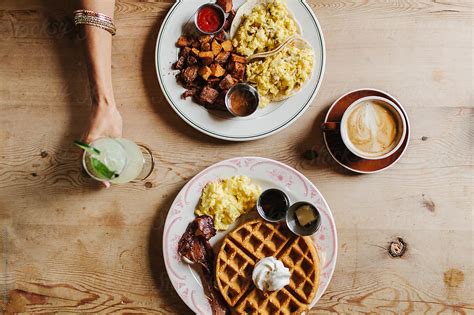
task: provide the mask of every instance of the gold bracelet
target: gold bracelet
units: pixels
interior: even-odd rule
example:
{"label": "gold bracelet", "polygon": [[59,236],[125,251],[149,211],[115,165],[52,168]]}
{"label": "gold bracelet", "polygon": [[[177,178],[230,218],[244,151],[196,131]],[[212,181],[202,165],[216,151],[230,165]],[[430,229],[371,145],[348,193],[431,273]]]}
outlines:
{"label": "gold bracelet", "polygon": [[74,16],[93,16],[107,20],[111,22],[113,22],[111,17],[107,16],[107,15],[90,10],[77,10],[73,12]]}
{"label": "gold bracelet", "polygon": [[78,10],[73,13],[75,14],[74,19],[75,25],[89,25],[103,29],[114,35],[116,34],[116,28],[111,18],[103,14],[88,10]]}

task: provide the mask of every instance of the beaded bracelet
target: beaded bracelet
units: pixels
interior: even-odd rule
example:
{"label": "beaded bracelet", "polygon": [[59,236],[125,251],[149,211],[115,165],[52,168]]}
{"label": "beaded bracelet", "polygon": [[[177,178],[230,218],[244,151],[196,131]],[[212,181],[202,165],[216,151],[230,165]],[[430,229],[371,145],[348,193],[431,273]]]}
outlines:
{"label": "beaded bracelet", "polygon": [[112,18],[104,14],[95,12],[90,10],[75,10],[74,13],[74,21],[76,26],[81,24],[85,25],[89,25],[104,29],[113,35],[117,34],[116,33],[116,28],[113,22]]}

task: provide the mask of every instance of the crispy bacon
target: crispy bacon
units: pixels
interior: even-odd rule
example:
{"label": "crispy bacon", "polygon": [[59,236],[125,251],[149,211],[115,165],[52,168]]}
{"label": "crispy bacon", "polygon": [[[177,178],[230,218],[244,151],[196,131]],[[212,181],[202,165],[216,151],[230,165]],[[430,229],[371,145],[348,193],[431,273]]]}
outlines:
{"label": "crispy bacon", "polygon": [[214,314],[222,315],[226,314],[227,310],[220,294],[216,289],[214,285],[214,253],[210,244],[209,241],[216,233],[214,226],[214,219],[208,216],[199,216],[189,224],[185,232],[182,236],[178,244],[178,253],[186,262],[199,265],[201,268],[203,273],[202,280],[205,291],[211,305]]}

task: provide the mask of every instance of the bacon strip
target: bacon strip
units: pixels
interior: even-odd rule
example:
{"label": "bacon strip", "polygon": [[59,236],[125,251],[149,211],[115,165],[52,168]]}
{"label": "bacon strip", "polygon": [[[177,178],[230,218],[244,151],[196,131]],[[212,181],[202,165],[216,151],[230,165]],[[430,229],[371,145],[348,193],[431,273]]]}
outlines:
{"label": "bacon strip", "polygon": [[221,298],[220,294],[216,289],[214,285],[214,253],[210,244],[209,241],[216,233],[214,226],[214,219],[208,216],[199,216],[189,224],[185,232],[182,236],[178,244],[178,254],[187,262],[191,264],[196,264],[200,266],[203,274],[202,280],[206,295],[208,298],[214,315],[226,315],[227,309]]}

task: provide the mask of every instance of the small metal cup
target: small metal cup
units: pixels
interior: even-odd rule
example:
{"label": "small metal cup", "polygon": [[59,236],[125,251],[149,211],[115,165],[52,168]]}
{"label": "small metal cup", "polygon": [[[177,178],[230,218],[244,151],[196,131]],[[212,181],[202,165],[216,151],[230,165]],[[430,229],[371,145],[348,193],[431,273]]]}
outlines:
{"label": "small metal cup", "polygon": [[[196,28],[200,33],[208,35],[213,35],[218,33],[223,29],[225,22],[226,18],[224,10],[219,6],[216,4],[208,3],[199,7],[196,12],[194,16],[194,23]],[[200,11],[206,7],[212,7],[216,9],[219,13],[221,16],[222,23],[220,27],[214,32],[206,32],[201,29],[200,28],[198,24],[198,16]]]}
{"label": "small metal cup", "polygon": [[[317,208],[312,204],[308,202],[298,202],[290,206],[286,214],[286,223],[288,227],[294,234],[302,236],[308,236],[313,234],[320,228],[321,222],[321,217],[319,212]],[[297,222],[296,213],[295,213],[298,208],[305,205],[310,206],[315,213],[317,218],[312,224],[307,227],[301,225]]]}
{"label": "small metal cup", "polygon": [[[265,190],[259,197],[257,201],[256,207],[257,211],[262,218],[267,221],[274,223],[279,222],[285,220],[286,215],[290,202],[289,198],[286,193],[278,189],[273,188],[271,189]],[[280,218],[274,218],[267,216],[267,215],[264,210],[262,204],[262,199],[265,195],[270,193],[275,193],[281,195],[283,200],[284,200],[285,205],[283,210],[282,208],[282,214]]]}
{"label": "small metal cup", "polygon": [[[259,102],[259,94],[257,90],[252,86],[248,84],[244,83],[238,83],[228,90],[225,96],[225,104],[228,112],[232,115],[236,117],[247,117],[255,113],[258,108]],[[239,115],[232,110],[231,101],[231,94],[238,90],[242,90],[250,92],[254,97],[255,99],[255,104],[254,108],[251,109],[247,115]]]}

